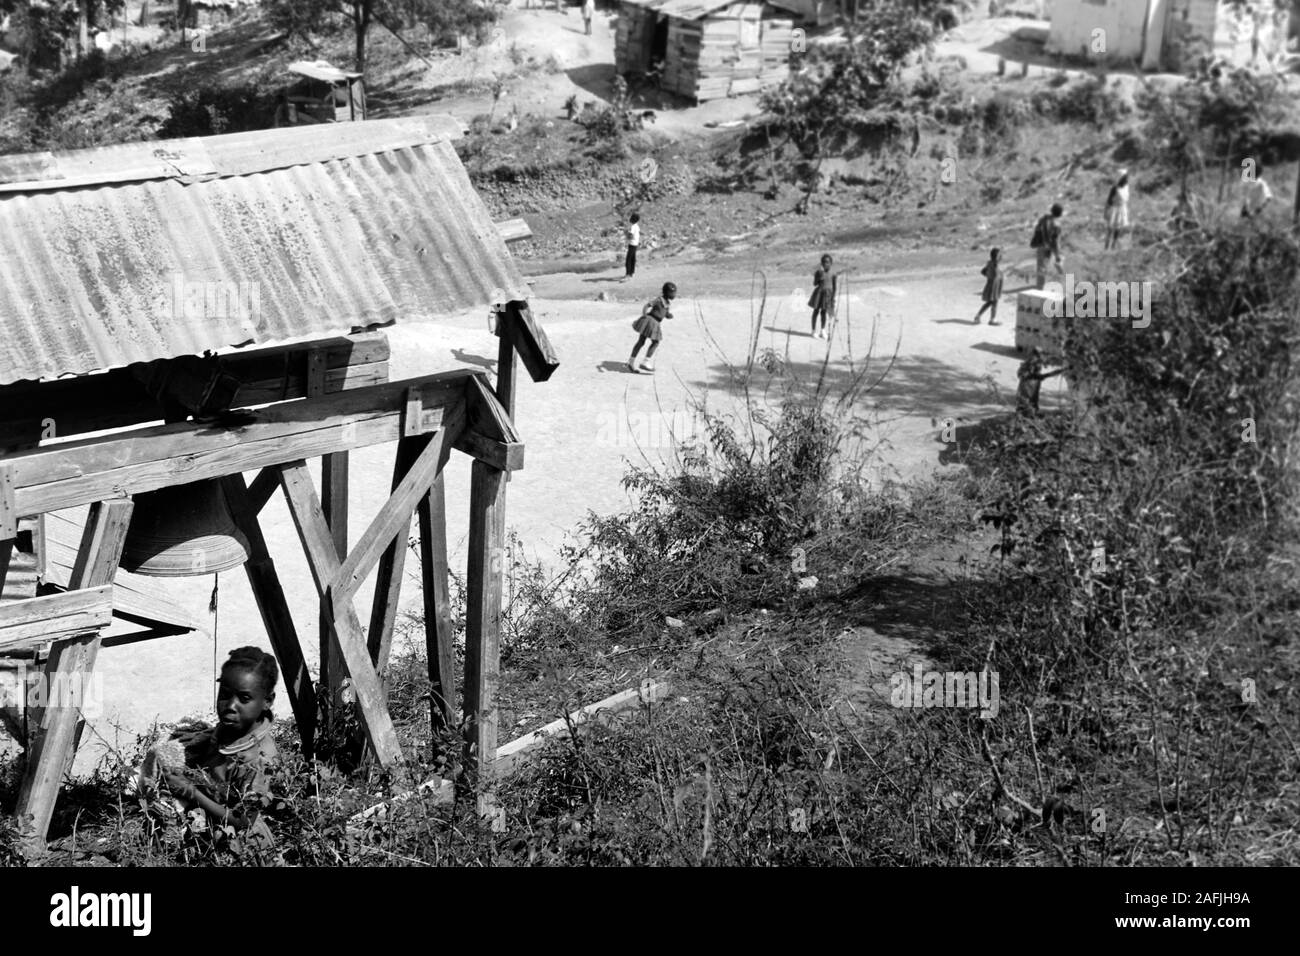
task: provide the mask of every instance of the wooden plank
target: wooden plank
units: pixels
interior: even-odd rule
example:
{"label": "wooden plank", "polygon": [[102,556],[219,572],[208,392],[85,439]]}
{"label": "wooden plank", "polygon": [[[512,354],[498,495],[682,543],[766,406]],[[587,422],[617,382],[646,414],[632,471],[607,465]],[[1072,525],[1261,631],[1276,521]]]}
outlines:
{"label": "wooden plank", "polygon": [[[367,647],[372,661],[387,691],[386,670],[402,583],[411,519],[409,513],[405,522],[383,552],[378,562],[370,622],[367,632]],[[401,440],[396,451],[390,495],[397,489],[413,464],[432,439],[428,436],[413,436]]]}
{"label": "wooden plank", "polygon": [[259,514],[268,502],[271,497],[280,487],[279,478],[279,469],[275,466],[267,466],[259,471],[254,480],[247,490],[251,510],[254,515]]}
{"label": "wooden plank", "polygon": [[361,720],[371,749],[382,766],[391,767],[401,763],[403,758],[379,680],[370,659],[359,621],[350,601],[336,602],[328,587],[339,570],[339,561],[331,535],[304,460],[281,466],[281,481],[322,603],[331,613],[332,633],[343,663],[352,681]]}
{"label": "wooden plank", "polygon": [[[43,841],[51,820],[59,786],[73,755],[73,747],[79,713],[75,707],[57,706],[43,708],[41,723],[28,754],[28,764],[19,792],[16,813],[20,819],[31,815],[34,839]],[[119,563],[133,505],[130,499],[93,503],[70,583],[74,589],[92,588],[111,584]],[[97,635],[54,642],[45,670],[46,686],[67,686],[73,679],[90,680],[100,643]]]}
{"label": "wooden plank", "polygon": [[16,538],[18,531],[18,523],[19,517],[16,508],[13,469],[9,466],[0,461],[0,541],[7,541]]}
{"label": "wooden plank", "polygon": [[532,231],[527,222],[522,217],[495,223],[499,235],[506,243],[510,243],[529,238],[533,235]]}
{"label": "wooden plank", "polygon": [[282,404],[244,413],[229,425],[183,422],[19,452],[7,459],[14,469],[16,509],[21,515],[33,515],[192,481],[218,477],[318,455],[397,440],[408,388],[420,388],[425,410],[457,402],[475,371],[463,370]]}
{"label": "wooden plank", "polygon": [[472,429],[464,429],[454,442],[455,448],[474,458],[499,470],[508,472],[522,469],[524,465],[524,444],[516,442],[502,442],[493,440]]}
{"label": "wooden plank", "polygon": [[532,380],[538,382],[547,381],[559,366],[559,359],[543,327],[535,320],[527,303],[522,301],[507,302],[505,330],[511,338]]}
{"label": "wooden plank", "polygon": [[503,443],[518,443],[520,438],[510,414],[498,399],[495,391],[488,386],[486,378],[482,373],[477,373],[466,384],[466,409],[468,426],[485,437]]}
{"label": "wooden plank", "polygon": [[455,657],[454,634],[451,620],[445,510],[444,472],[440,471],[418,506],[426,647],[431,693],[431,726],[435,729],[454,726],[455,702]]}
{"label": "wooden plank", "polygon": [[268,637],[278,661],[302,743],[304,756],[310,759],[314,748],[317,713],[316,696],[285,594],[258,520],[255,505],[241,475],[235,474],[221,479],[232,518],[248,540],[249,556],[244,568]]}
{"label": "wooden plank", "polygon": [[504,546],[505,481],[503,472],[476,460],[471,469],[469,546],[468,556],[465,661],[465,715],[473,778],[477,786],[489,788],[496,751],[498,718],[496,696],[499,677],[499,652]]}
{"label": "wooden plank", "polygon": [[[348,508],[349,466],[347,451],[321,456],[321,506],[326,522],[329,526],[335,550],[341,560],[348,552]],[[331,615],[326,605],[322,603],[318,627],[320,683],[328,688],[332,707],[338,706],[342,689],[343,665],[335,650],[332,634]],[[308,352],[307,375],[308,398],[320,398],[324,393],[324,381],[326,369],[326,357],[323,350],[318,349]]]}
{"label": "wooden plank", "polygon": [[110,585],[64,592],[0,604],[0,651],[39,646],[77,634],[98,630],[111,623],[113,611],[113,589]]}
{"label": "wooden plank", "polygon": [[[346,554],[337,576],[330,584],[337,600],[350,600],[365,577],[380,559],[381,555],[401,529],[409,527],[410,519],[420,498],[424,496],[445,460],[443,450],[451,445],[463,424],[463,411],[457,410],[425,446],[366,530],[351,553]],[[402,439],[405,444],[413,439]]]}
{"label": "wooden plank", "polygon": [[570,726],[579,730],[593,722],[607,725],[627,713],[666,699],[671,691],[671,685],[665,680],[646,680],[640,688],[631,688],[570,713],[567,719],[562,718],[501,746],[497,752],[494,771],[499,778],[519,769],[549,740],[566,738],[570,736]]}

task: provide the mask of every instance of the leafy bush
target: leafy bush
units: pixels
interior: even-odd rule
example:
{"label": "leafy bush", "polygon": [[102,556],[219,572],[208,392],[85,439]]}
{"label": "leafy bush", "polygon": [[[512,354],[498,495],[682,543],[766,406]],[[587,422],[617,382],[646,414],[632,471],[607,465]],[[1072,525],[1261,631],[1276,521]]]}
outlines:
{"label": "leafy bush", "polygon": [[170,100],[168,118],[159,131],[160,138],[175,138],[247,131],[269,127],[274,110],[272,97],[257,85],[233,86],[210,86],[174,94]]}

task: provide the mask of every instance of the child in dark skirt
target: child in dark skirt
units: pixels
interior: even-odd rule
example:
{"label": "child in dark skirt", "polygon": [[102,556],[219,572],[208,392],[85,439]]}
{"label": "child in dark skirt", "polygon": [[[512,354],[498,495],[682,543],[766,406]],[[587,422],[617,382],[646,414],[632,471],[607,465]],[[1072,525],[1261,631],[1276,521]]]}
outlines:
{"label": "child in dark skirt", "polygon": [[973,320],[975,324],[979,324],[980,318],[986,309],[991,310],[989,325],[997,325],[996,318],[998,302],[1002,294],[1003,280],[1003,274],[1000,265],[1000,252],[999,248],[992,248],[990,254],[990,258],[981,271],[986,280],[982,295],[983,304]]}
{"label": "child in dark skirt", "polygon": [[[826,338],[826,318],[834,319],[838,277],[831,272],[833,259],[828,253],[821,257],[820,267],[814,274],[814,289],[808,304],[812,310],[812,336],[819,338]],[[821,323],[819,328],[818,321],[820,317]]]}
{"label": "child in dark skirt", "polygon": [[[646,304],[640,317],[633,323],[633,327],[638,333],[639,337],[632,351],[628,364],[629,371],[636,373],[654,371],[654,367],[649,361],[655,353],[662,338],[661,324],[664,320],[673,318],[669,304],[675,299],[677,292],[675,284],[669,281],[662,288],[662,294]],[[650,344],[646,354],[646,363],[638,368],[637,357],[642,347],[648,340]]]}

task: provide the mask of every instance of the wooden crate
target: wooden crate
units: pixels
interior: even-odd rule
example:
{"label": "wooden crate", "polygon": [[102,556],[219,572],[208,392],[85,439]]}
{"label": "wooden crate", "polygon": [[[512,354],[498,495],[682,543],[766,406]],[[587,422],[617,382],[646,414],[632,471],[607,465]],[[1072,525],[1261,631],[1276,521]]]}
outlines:
{"label": "wooden crate", "polygon": [[[1063,347],[1066,330],[1066,319],[1059,315],[1064,298],[1060,295],[1042,290],[1029,290],[1018,293],[1015,334],[1015,348],[1019,351],[1027,351],[1035,347],[1041,348],[1046,356],[1060,356]],[[1052,301],[1056,302],[1058,315],[1054,317],[1045,314],[1045,305]]]}

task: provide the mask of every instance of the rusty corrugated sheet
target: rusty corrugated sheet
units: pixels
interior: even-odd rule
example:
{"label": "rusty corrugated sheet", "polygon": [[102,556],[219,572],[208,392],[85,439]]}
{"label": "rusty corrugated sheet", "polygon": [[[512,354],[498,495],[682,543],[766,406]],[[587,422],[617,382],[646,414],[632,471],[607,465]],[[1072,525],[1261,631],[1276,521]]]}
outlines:
{"label": "rusty corrugated sheet", "polygon": [[[432,321],[504,298],[527,299],[526,285],[447,138],[430,135],[430,142],[361,153],[322,161],[222,176],[220,158],[215,179],[165,179],[76,187],[42,182],[23,192],[0,191],[0,383],[86,372],[235,345],[323,337],[377,324]],[[311,153],[311,130],[240,135],[280,163],[293,136]],[[228,136],[207,139],[209,157],[220,157]],[[370,127],[379,136],[382,124],[359,123],[341,127]],[[228,309],[220,292],[232,292]]]}

